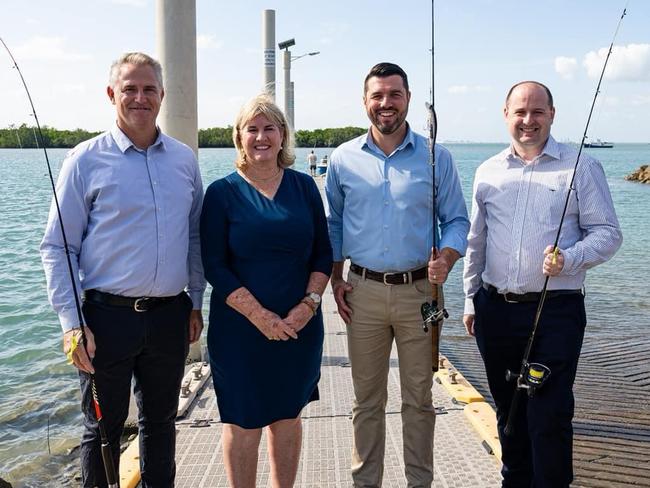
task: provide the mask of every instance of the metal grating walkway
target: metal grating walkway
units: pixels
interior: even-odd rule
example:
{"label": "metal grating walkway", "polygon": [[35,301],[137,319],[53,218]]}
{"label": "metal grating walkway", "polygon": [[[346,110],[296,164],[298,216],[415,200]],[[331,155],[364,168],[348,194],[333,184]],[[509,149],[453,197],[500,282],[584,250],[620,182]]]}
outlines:
{"label": "metal grating walkway", "polygon": [[[352,440],[350,410],[352,399],[352,386],[347,361],[345,326],[339,318],[329,287],[323,302],[326,330],[320,391],[321,401],[310,404],[303,412],[303,447],[296,487],[350,487],[352,483],[349,471]],[[444,389],[434,381],[434,402],[438,410],[435,434],[434,487],[439,488],[487,488],[500,486],[499,462],[487,453],[481,445],[481,441],[464,416],[462,406],[455,405]],[[222,461],[221,426],[212,385],[210,380],[197,397],[186,418],[177,422],[177,471],[176,486],[180,488],[229,487]],[[406,487],[401,449],[402,440],[401,431],[399,379],[396,353],[394,349],[389,376],[389,401],[387,407],[387,436],[383,487]],[[269,470],[264,437],[261,442],[257,487],[269,487]]]}

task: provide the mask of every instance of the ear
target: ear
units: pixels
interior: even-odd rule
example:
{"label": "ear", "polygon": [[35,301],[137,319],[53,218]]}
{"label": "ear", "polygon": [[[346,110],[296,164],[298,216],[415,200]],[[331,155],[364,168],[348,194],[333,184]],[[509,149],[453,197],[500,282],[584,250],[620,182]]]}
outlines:
{"label": "ear", "polygon": [[555,107],[551,107],[551,124],[553,123],[555,115]]}
{"label": "ear", "polygon": [[163,99],[165,94],[164,89],[165,88],[161,88],[160,95],[161,103]]}
{"label": "ear", "polygon": [[108,86],[106,90],[108,96],[112,103],[115,104],[115,96],[114,91],[111,86]]}

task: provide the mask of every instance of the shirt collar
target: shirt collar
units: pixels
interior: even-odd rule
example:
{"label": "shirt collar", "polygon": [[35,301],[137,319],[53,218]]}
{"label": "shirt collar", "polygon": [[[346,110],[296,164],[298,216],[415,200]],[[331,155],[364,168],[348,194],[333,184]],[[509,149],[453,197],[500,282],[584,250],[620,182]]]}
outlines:
{"label": "shirt collar", "polygon": [[[403,141],[394,149],[393,154],[404,149],[410,145],[415,148],[416,142],[415,135],[411,129],[410,130],[410,125],[406,121],[406,132]],[[366,147],[373,152],[383,154],[383,151],[377,146],[372,137],[370,127],[367,132],[363,137],[361,141],[362,147]]]}
{"label": "shirt collar", "polygon": [[[553,159],[561,159],[561,154],[560,147],[556,140],[550,135],[549,136],[546,143],[542,151],[539,155],[535,157],[535,161],[539,161],[542,156],[547,156]],[[507,157],[511,161],[515,159],[521,161],[522,159],[515,152],[513,144],[511,143],[509,148],[505,150],[508,152]]]}
{"label": "shirt collar", "polygon": [[[131,147],[137,150],[138,149],[125,133],[120,129],[115,121],[110,131],[110,132],[115,142],[122,153],[124,153]],[[161,149],[166,150],[165,140],[165,136],[157,125],[157,135],[156,139],[150,148],[160,145]]]}

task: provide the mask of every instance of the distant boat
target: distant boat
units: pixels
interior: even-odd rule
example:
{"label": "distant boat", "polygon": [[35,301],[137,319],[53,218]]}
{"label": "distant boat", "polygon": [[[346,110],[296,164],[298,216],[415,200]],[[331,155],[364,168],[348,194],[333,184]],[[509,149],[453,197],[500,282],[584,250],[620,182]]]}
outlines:
{"label": "distant boat", "polygon": [[600,139],[595,140],[597,141],[589,142],[585,142],[583,143],[583,147],[588,148],[613,148],[614,144],[610,142],[601,141]]}

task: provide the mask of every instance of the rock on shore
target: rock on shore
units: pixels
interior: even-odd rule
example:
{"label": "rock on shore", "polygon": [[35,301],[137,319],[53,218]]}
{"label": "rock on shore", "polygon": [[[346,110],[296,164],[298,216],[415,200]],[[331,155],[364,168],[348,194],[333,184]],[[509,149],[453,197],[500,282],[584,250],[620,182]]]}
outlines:
{"label": "rock on shore", "polygon": [[650,165],[642,165],[640,168],[629,175],[626,176],[625,179],[631,181],[636,181],[647,184],[650,184]]}

